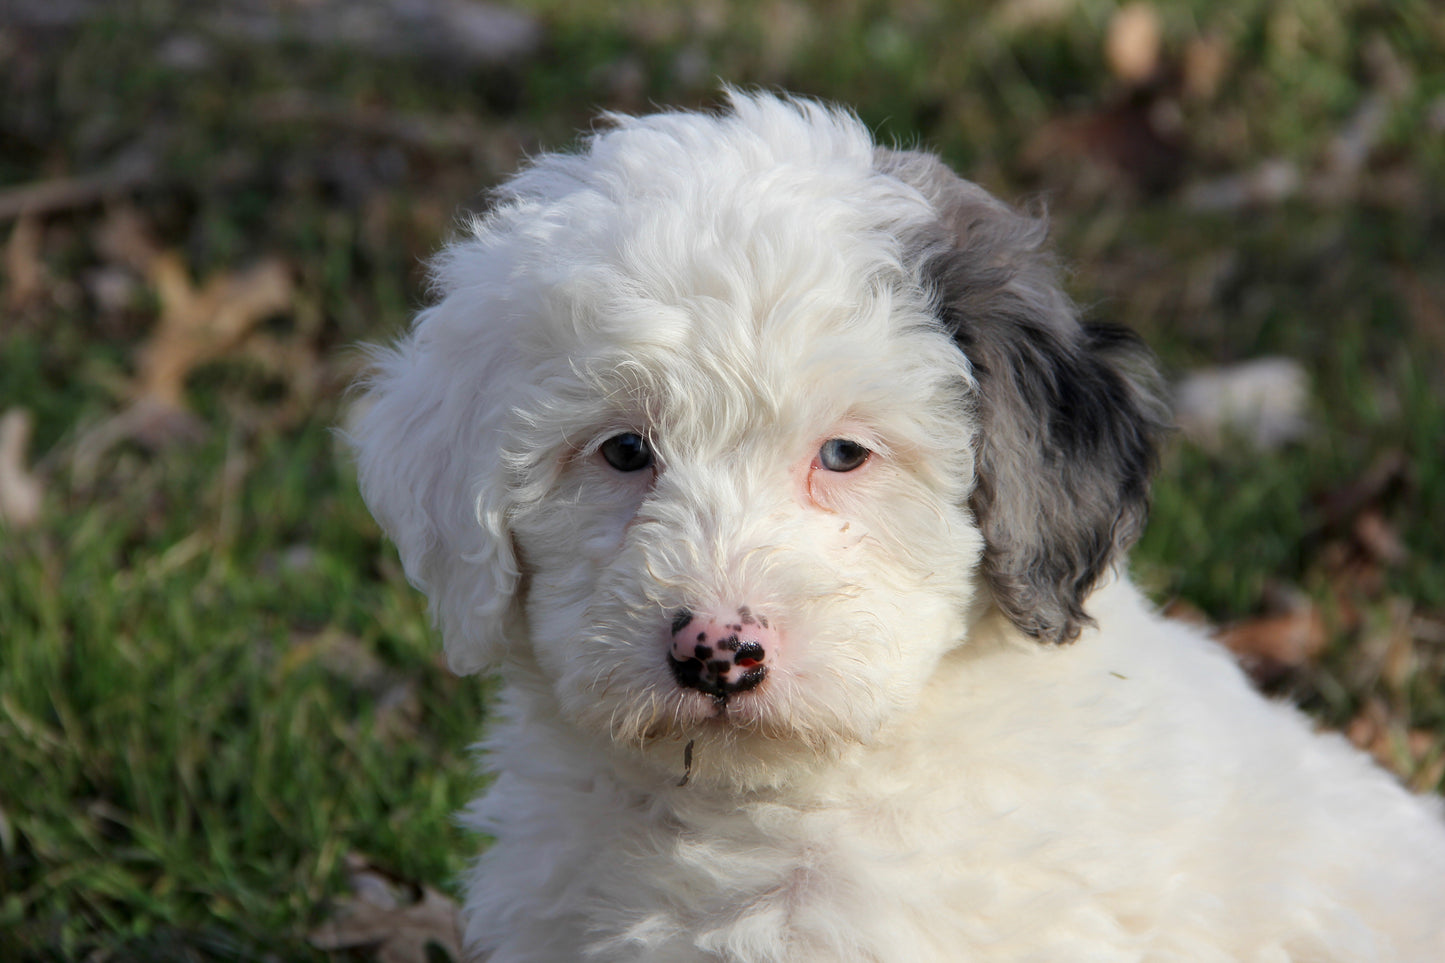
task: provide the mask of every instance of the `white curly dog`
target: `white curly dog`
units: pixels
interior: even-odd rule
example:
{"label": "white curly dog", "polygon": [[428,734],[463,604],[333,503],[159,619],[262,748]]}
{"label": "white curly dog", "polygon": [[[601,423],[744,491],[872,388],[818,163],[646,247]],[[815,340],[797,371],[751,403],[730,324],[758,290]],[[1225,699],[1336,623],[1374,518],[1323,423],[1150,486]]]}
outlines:
{"label": "white curly dog", "polygon": [[732,92],[726,112],[612,116],[578,153],[542,155],[500,189],[496,204],[435,262],[436,299],[396,348],[379,353],[353,433],[363,493],[431,604],[456,672],[498,668],[504,684],[486,745],[491,788],[465,812],[466,825],[494,839],[469,877],[464,915],[468,952],[489,963],[611,961],[768,963],[1445,961],[1445,828],[1437,801],[1414,797],[1337,736],[1318,736],[1300,713],[1257,696],[1226,653],[1196,630],[1163,620],[1115,568],[1143,525],[1153,450],[1166,420],[1147,352],[1126,331],[1080,322],[1040,248],[1045,231],[923,153],[880,148],[853,115],[811,102]]}

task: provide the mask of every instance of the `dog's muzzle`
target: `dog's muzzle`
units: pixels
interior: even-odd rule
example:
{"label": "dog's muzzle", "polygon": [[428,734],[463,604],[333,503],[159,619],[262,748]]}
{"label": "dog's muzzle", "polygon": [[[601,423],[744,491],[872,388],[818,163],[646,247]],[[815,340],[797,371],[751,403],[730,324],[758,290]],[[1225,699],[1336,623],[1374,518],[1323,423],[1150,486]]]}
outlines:
{"label": "dog's muzzle", "polygon": [[675,678],[680,685],[722,699],[734,693],[749,690],[760,684],[767,675],[769,653],[776,651],[779,636],[766,617],[756,615],[746,606],[741,606],[732,617],[723,618],[712,615],[698,615],[685,609],[676,612],[672,621],[672,638],[668,659]]}

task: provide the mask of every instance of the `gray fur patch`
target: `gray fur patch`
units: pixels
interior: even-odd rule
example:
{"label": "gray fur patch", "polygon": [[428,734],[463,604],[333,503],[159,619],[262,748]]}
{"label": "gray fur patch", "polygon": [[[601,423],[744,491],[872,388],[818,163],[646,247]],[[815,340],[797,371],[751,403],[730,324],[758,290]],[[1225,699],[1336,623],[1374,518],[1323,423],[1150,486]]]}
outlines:
{"label": "gray fur patch", "polygon": [[1134,333],[1115,326],[1080,323],[1076,309],[1059,286],[1054,261],[1043,250],[1046,222],[1017,213],[928,154],[879,149],[876,168],[919,190],[940,214],[935,227],[905,240],[923,281],[932,287],[938,315],[970,362],[977,382],[977,480],[970,504],[985,538],[984,569],[998,607],[1022,630],[1044,642],[1071,642],[1091,620],[1081,605],[1098,579],[1141,533],[1147,515],[1148,487],[1158,444],[1170,421],[1151,354]]}

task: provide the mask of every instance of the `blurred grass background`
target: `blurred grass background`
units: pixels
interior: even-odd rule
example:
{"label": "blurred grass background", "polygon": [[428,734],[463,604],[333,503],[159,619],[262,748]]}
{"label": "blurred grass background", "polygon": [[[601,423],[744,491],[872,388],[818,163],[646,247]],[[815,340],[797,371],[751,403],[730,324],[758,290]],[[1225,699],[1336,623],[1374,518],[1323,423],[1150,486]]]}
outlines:
{"label": "blurred grass background", "polygon": [[419,600],[356,494],[352,472],[334,436],[361,343],[392,337],[425,300],[423,263],[465,209],[531,152],[568,146],[598,110],[715,104],[720,81],[782,88],[850,103],[883,139],[930,147],[1002,197],[1048,206],[1074,294],[1091,313],[1143,332],[1174,377],[1269,355],[1294,360],[1309,379],[1303,418],[1279,445],[1178,436],[1167,451],[1135,574],[1174,613],[1215,624],[1264,686],[1342,730],[1420,790],[1439,791],[1445,772],[1445,11],[1430,0],[1200,0],[1127,6],[1099,0],[692,0],[678,3],[527,0],[506,8],[459,0],[13,0],[0,10],[0,413],[0,960],[213,960],[370,958],[371,949],[324,952],[308,941],[364,867],[400,887],[449,887],[475,847],[448,820],[478,786],[466,750],[486,716],[487,683],[446,673]]}

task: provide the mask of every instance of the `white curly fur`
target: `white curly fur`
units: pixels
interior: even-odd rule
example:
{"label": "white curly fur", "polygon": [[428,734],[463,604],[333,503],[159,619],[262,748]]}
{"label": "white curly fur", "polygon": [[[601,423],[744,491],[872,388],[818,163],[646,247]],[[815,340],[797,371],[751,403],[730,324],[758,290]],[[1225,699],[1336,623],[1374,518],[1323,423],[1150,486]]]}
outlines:
{"label": "white curly fur", "polygon": [[[1039,229],[923,155],[880,150],[853,116],[809,102],[734,93],[727,113],[615,117],[576,154],[538,157],[435,263],[437,299],[397,347],[380,353],[353,434],[363,492],[431,604],[457,672],[497,668],[505,684],[485,746],[491,788],[466,811],[466,825],[495,838],[467,882],[466,943],[488,963],[607,961],[770,963],[977,961],[1351,961],[1445,961],[1445,831],[1436,801],[1413,797],[1337,737],[1315,735],[1301,714],[1257,696],[1226,654],[1194,630],[1161,619],[1111,565],[1136,532],[1158,412],[1146,370],[1121,336],[1080,325],[1037,251]],[[762,684],[721,698],[681,685],[667,662],[677,612],[728,612],[745,605],[777,626]],[[648,439],[652,467],[618,472],[604,458],[603,442],[627,432]],[[819,468],[819,445],[840,437],[873,452],[855,471]]]}

